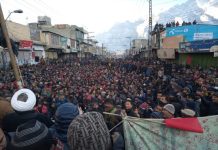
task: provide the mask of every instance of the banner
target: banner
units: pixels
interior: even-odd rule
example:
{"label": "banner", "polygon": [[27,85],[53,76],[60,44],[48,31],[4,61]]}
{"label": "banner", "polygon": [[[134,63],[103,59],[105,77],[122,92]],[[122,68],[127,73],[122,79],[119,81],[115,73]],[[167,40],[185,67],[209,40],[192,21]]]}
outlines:
{"label": "banner", "polygon": [[185,41],[189,41],[187,42],[198,40],[216,39],[218,38],[218,25],[213,25],[201,24],[198,24],[194,25],[190,25],[174,27],[166,28],[166,37],[171,37],[181,35],[179,36],[184,36]]}
{"label": "banner", "polygon": [[27,49],[31,49],[33,44],[33,41],[21,40],[20,41],[20,48]]}
{"label": "banner", "polygon": [[155,150],[209,150],[207,149],[214,150],[218,150],[218,128],[217,130],[218,122],[218,116],[211,116],[209,117],[204,117],[198,118],[199,122],[204,129],[204,133],[196,133],[185,131],[169,128],[163,123],[164,119],[148,119],[132,118],[128,117],[124,118],[124,126],[125,146],[127,150],[148,150],[146,149]]}
{"label": "banner", "polygon": [[173,36],[175,37],[171,37],[163,38],[163,42],[162,47],[168,49],[179,49],[179,46],[180,42],[183,42],[183,36]]}
{"label": "banner", "polygon": [[180,47],[179,52],[182,53],[191,53],[206,52],[210,52],[214,50],[211,50],[217,47],[213,47],[218,45],[218,39],[213,39],[211,40],[203,40],[188,42],[182,42],[180,43]]}
{"label": "banner", "polygon": [[194,40],[202,40],[213,39],[213,33],[194,33]]}

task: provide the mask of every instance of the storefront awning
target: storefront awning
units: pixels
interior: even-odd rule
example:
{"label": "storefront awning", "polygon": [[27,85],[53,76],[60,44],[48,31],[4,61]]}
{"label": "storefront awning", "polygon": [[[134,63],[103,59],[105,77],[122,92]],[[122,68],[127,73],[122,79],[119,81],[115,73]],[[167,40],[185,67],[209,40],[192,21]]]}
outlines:
{"label": "storefront awning", "polygon": [[33,45],[33,50],[36,51],[44,51],[44,47],[39,45]]}

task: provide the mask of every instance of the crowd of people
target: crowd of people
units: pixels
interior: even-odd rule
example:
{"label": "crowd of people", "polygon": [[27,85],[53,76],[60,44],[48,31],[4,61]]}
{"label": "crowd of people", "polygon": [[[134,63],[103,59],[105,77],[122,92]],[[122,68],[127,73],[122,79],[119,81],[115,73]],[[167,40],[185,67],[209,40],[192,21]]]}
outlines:
{"label": "crowd of people", "polygon": [[187,22],[183,21],[182,24],[181,24],[177,21],[178,22],[170,22],[166,24],[166,27],[177,27],[181,25],[181,27],[182,26],[193,25],[191,24],[196,25],[197,23],[197,21],[195,20],[192,22]]}
{"label": "crowd of people", "polygon": [[26,65],[21,67],[21,72],[24,83],[24,87],[27,94],[32,92],[33,96],[30,101],[24,93],[15,98],[18,88],[15,83],[15,79],[12,70],[1,70],[0,73],[0,135],[1,142],[0,147],[6,147],[10,150],[43,149],[81,150],[88,149],[92,150],[96,149],[107,150],[111,149],[118,150],[125,149],[123,130],[121,122],[122,116],[126,116],[142,118],[167,119],[177,117],[196,117],[214,115],[218,115],[218,68],[211,67],[206,69],[175,64],[157,60],[136,61],[132,60],[109,60],[101,61],[96,59],[92,60],[65,59],[61,59],[48,61],[35,65]]}

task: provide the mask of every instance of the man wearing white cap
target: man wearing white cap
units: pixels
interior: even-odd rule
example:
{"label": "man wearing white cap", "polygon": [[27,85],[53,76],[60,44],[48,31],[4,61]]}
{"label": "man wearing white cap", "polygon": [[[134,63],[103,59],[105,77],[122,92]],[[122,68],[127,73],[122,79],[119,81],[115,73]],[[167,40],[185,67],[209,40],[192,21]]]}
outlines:
{"label": "man wearing white cap", "polygon": [[195,111],[194,111],[190,109],[182,109],[181,112],[183,118],[186,118],[195,117],[195,113],[196,115]]}
{"label": "man wearing white cap", "polygon": [[164,106],[163,109],[162,114],[163,112],[163,118],[166,119],[174,118],[175,110],[175,109],[174,105],[170,104],[168,104]]}
{"label": "man wearing white cap", "polygon": [[37,120],[43,123],[48,127],[52,126],[53,124],[53,122],[47,117],[42,114],[38,113],[34,111],[34,107],[36,103],[36,97],[35,95],[31,90],[27,89],[21,89],[14,94],[11,100],[11,105],[15,112],[9,114],[4,117],[2,122],[3,128],[4,130],[8,132],[12,132],[16,131],[17,127],[22,124],[30,120]]}

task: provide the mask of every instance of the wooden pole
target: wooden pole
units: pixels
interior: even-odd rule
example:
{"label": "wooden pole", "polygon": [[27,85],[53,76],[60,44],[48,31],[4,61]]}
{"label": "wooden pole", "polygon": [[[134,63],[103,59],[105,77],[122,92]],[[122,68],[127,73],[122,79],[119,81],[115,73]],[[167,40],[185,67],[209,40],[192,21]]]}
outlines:
{"label": "wooden pole", "polygon": [[10,59],[14,73],[17,84],[20,90],[23,86],[21,80],[20,73],[19,75],[18,67],[16,61],[15,56],[13,52],[9,36],[8,31],[6,25],[6,24],[3,13],[2,8],[0,3],[0,23],[2,30],[4,38],[5,38],[8,50],[9,51]]}

